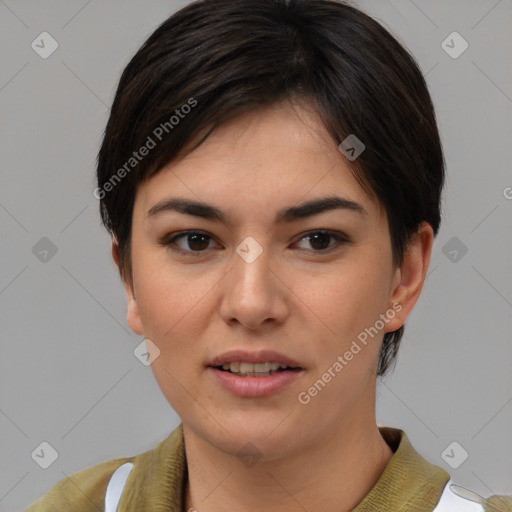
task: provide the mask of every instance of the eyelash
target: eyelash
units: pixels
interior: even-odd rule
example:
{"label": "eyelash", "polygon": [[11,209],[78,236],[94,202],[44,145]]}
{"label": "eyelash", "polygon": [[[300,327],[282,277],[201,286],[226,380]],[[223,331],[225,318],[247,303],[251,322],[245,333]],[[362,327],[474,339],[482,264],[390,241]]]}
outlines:
{"label": "eyelash", "polygon": [[[204,255],[209,249],[198,251],[187,250],[173,246],[178,239],[194,234],[203,235],[211,240],[214,238],[204,231],[193,230],[178,232],[159,240],[159,244],[167,247],[173,251],[191,257],[199,257]],[[350,242],[349,241],[348,237],[339,232],[327,230],[315,230],[304,233],[298,240],[298,242],[317,234],[326,235],[331,237],[338,242],[325,249],[311,251],[317,254],[326,254],[330,253],[342,244]],[[301,250],[301,252],[310,252],[306,250]]]}

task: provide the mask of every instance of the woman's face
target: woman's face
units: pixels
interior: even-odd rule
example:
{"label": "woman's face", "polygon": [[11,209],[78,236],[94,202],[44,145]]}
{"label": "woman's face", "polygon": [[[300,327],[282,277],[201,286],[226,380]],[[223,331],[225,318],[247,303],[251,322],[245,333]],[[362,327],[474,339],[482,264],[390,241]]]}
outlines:
{"label": "woman's face", "polygon": [[[154,375],[167,400],[179,415],[186,429],[225,452],[235,453],[249,441],[257,445],[264,455],[271,459],[313,445],[344,426],[354,429],[373,421],[376,368],[383,334],[400,328],[411,306],[395,303],[400,296],[400,269],[394,269],[386,213],[367,196],[349,170],[346,160],[317,117],[305,108],[284,103],[246,114],[215,130],[197,150],[169,165],[138,188],[134,207],[131,244],[133,287],[126,286],[129,297],[128,320],[130,327],[157,346],[160,352],[152,364]],[[279,371],[269,376],[235,375],[232,371],[264,371],[270,367],[236,366],[236,362],[292,363],[300,369]],[[221,213],[223,221],[192,206],[187,214],[172,208],[172,199],[205,204]],[[301,204],[338,196],[342,208],[300,210]],[[200,231],[175,239],[170,239],[181,231]],[[232,362],[227,372],[218,368],[224,362]],[[231,350],[248,353],[227,355]],[[279,214],[293,208],[287,216]]]}

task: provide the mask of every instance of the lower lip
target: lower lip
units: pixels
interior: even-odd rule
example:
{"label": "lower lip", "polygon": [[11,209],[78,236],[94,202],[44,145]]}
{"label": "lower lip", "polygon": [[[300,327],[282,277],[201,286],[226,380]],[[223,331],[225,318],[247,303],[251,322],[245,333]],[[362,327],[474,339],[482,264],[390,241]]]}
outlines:
{"label": "lower lip", "polygon": [[263,397],[268,396],[281,390],[296,380],[302,372],[301,370],[287,371],[278,372],[272,375],[259,377],[241,377],[226,371],[223,371],[213,367],[209,367],[209,369],[220,384],[227,390],[237,396],[244,397]]}

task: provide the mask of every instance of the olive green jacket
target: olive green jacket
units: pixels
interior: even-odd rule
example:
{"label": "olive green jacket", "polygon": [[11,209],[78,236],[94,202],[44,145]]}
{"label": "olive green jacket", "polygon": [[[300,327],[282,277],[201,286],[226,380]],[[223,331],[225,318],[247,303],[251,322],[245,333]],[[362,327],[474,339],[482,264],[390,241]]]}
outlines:
{"label": "olive green jacket", "polygon": [[[112,510],[119,512],[184,512],[184,496],[187,479],[187,471],[182,423],[170,435],[151,450],[135,456],[110,460],[75,473],[59,481],[42,497],[30,505],[25,512],[104,512],[108,485],[114,472],[122,465],[127,463],[128,479],[122,478],[120,498],[115,498]],[[454,495],[446,496],[451,477],[445,470],[428,462],[413,448],[404,431],[389,427],[379,427],[380,432],[394,453],[380,478],[363,500],[357,505],[353,512],[441,512],[449,511],[458,512],[474,511],[491,512],[512,512],[512,496],[494,496],[482,501],[480,505]],[[112,483],[109,487],[110,500],[112,504],[112,487]],[[455,497],[457,505],[452,505]]]}

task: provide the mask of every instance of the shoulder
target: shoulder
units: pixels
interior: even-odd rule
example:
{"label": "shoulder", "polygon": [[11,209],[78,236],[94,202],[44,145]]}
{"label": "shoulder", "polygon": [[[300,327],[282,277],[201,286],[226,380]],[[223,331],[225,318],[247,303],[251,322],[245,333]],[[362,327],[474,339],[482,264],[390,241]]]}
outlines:
{"label": "shoulder", "polygon": [[[379,431],[393,451],[394,455],[373,490],[379,491],[379,497],[384,496],[394,504],[392,508],[401,510],[405,503],[404,510],[433,510],[433,512],[512,512],[512,496],[493,495],[486,498],[470,490],[455,484],[449,473],[426,458],[416,451],[403,430],[391,427],[379,426]],[[393,497],[389,496],[389,489],[393,489]]]}
{"label": "shoulder", "polygon": [[72,510],[76,512],[97,512],[104,509],[104,503],[107,486],[112,475],[121,464],[134,461],[134,457],[114,459],[95,465],[72,474],[60,480],[43,496],[30,505],[24,512],[68,512]]}
{"label": "shoulder", "polygon": [[67,476],[53,485],[46,494],[29,505],[24,512],[87,512],[96,512],[105,510],[105,500],[108,486],[115,472],[116,476],[109,490],[114,497],[124,485],[133,467],[134,480],[137,484],[132,492],[144,494],[145,487],[158,483],[167,472],[175,459],[180,460],[181,468],[184,464],[184,455],[182,425],[180,424],[168,436],[151,449],[133,456],[113,459],[100,463]]}

